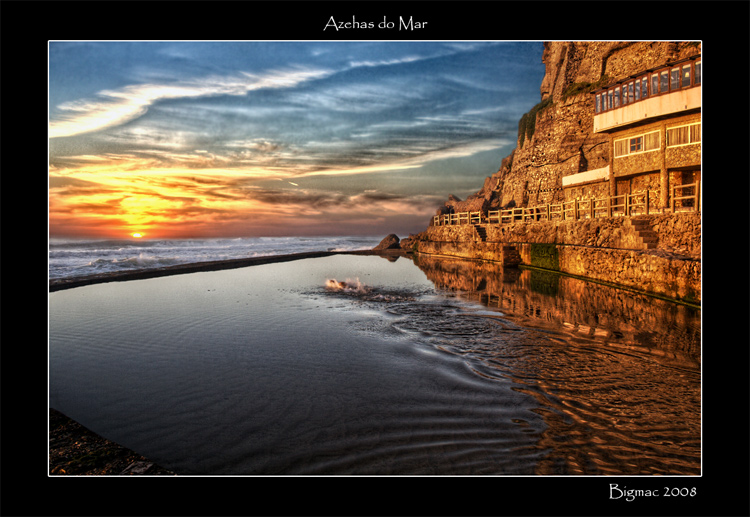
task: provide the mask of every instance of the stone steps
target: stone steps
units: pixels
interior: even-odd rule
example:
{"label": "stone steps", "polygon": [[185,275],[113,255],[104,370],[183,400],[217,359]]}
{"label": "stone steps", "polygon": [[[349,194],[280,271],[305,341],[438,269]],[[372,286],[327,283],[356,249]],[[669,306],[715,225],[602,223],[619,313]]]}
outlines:
{"label": "stone steps", "polygon": [[642,249],[656,249],[658,241],[658,234],[651,229],[648,219],[634,217],[629,220],[629,224],[634,230],[637,242]]}
{"label": "stone steps", "polygon": [[485,227],[481,225],[474,225],[475,233],[479,240],[483,242],[487,242],[487,232]]}

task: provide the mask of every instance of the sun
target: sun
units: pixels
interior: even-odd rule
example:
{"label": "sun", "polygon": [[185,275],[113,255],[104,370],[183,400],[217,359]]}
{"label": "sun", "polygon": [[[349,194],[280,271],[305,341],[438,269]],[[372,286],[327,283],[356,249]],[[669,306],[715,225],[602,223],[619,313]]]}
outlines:
{"label": "sun", "polygon": [[144,234],[137,232],[133,233],[130,235],[134,238],[142,238]]}

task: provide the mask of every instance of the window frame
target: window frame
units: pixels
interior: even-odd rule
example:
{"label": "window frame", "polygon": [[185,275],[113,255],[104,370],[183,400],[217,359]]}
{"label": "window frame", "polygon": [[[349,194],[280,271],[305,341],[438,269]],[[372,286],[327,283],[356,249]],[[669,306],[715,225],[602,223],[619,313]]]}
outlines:
{"label": "window frame", "polygon": [[[661,150],[661,130],[653,130],[646,132],[627,136],[613,140],[613,154],[614,158],[621,158],[637,154],[647,153]],[[647,136],[657,134],[657,140],[654,147],[646,150]],[[626,152],[617,154],[618,147],[622,151]],[[635,150],[632,150],[634,140],[636,144]]]}
{"label": "window frame", "polygon": [[[700,128],[703,122],[690,122],[692,123],[682,124],[671,126],[665,128],[666,146],[668,148],[672,148],[702,143],[702,131]],[[670,142],[669,135],[671,130],[681,129],[682,128],[687,128],[687,142],[675,144]],[[693,127],[697,127],[699,128],[697,132],[698,136],[698,140],[693,140],[694,134]]]}
{"label": "window frame", "polygon": [[638,136],[632,137],[629,140],[629,154],[634,154],[638,153],[643,152],[643,134]]}

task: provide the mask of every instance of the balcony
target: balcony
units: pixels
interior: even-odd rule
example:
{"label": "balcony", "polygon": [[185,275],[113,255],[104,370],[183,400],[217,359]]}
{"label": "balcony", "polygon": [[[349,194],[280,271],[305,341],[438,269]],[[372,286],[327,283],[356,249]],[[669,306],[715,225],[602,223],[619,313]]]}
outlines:
{"label": "balcony", "polygon": [[606,132],[633,124],[645,122],[661,117],[679,114],[693,110],[701,110],[701,87],[697,86],[655,96],[605,112],[594,115],[594,133],[601,133]]}

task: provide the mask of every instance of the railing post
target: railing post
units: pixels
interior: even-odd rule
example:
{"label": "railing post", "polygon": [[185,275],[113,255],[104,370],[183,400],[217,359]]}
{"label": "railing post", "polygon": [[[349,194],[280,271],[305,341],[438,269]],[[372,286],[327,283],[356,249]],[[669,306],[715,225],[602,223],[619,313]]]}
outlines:
{"label": "railing post", "polygon": [[700,180],[696,180],[695,183],[695,202],[696,212],[700,212]]}
{"label": "railing post", "polygon": [[674,215],[676,208],[675,196],[676,194],[676,187],[672,185],[671,192],[671,201],[670,199],[671,207],[671,211]]}
{"label": "railing post", "polygon": [[579,216],[579,212],[578,214],[579,208],[579,203],[578,199],[575,199],[574,202],[574,219],[577,220],[578,220]]}

